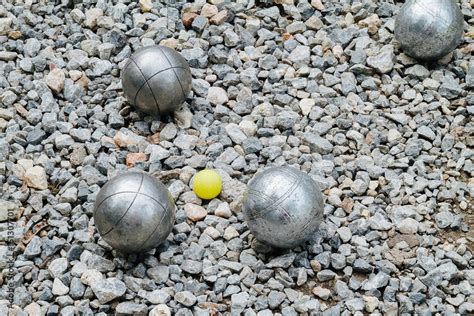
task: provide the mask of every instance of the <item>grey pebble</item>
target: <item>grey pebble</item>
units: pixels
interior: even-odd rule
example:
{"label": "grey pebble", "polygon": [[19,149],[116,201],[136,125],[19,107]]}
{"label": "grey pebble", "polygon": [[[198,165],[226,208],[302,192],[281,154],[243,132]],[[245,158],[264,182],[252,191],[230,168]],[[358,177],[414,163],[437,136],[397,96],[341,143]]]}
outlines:
{"label": "grey pebble", "polygon": [[[419,62],[407,56],[394,39],[394,24],[402,2],[298,1],[190,1],[165,4],[154,1],[63,1],[43,3],[26,1],[21,5],[7,3],[0,7],[0,175],[3,184],[0,206],[0,238],[5,241],[10,233],[18,246],[15,250],[15,276],[2,280],[15,286],[14,301],[9,313],[63,315],[204,315],[212,313],[236,315],[471,314],[472,254],[467,237],[470,189],[466,181],[472,170],[471,116],[474,112],[474,63],[466,40],[451,54],[434,63]],[[256,173],[272,166],[291,165],[309,174],[320,186],[325,196],[324,221],[309,242],[289,250],[274,249],[255,240],[239,211],[246,186]],[[118,174],[130,170],[145,172],[160,178],[176,201],[176,220],[169,238],[160,246],[144,254],[119,254],[101,238],[94,224],[93,205],[101,186]],[[132,54],[145,45],[165,45],[178,51],[191,67],[192,89],[180,109],[168,116],[150,117],[134,109],[125,99],[120,77]],[[193,191],[193,176],[202,169],[218,169],[223,183],[221,194],[210,201],[198,198]],[[182,206],[190,203],[205,208],[207,215],[202,221],[190,222]],[[31,167],[45,172],[47,188],[39,190],[30,185]],[[467,0],[459,2],[467,25],[474,17]],[[9,259],[7,246],[0,246],[0,257]],[[133,163],[131,153],[146,159]],[[11,210],[15,217],[13,230],[9,224]],[[57,73],[56,82],[47,81]]]}

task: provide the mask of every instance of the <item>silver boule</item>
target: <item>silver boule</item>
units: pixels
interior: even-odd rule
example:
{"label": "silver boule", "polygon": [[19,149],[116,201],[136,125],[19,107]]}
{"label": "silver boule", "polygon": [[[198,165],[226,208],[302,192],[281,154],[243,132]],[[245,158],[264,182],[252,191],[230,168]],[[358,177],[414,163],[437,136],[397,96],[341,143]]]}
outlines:
{"label": "silver boule", "polygon": [[315,181],[307,174],[291,167],[274,167],[257,174],[250,182],[243,200],[243,213],[250,230],[257,240],[279,248],[289,248],[294,247],[308,240],[317,229],[322,221],[324,212],[323,198],[319,187]]}
{"label": "silver boule", "polygon": [[115,249],[125,253],[147,251],[157,246],[165,240],[172,230],[175,217],[175,207],[172,196],[164,185],[156,179],[144,173],[128,172],[115,177],[105,184],[99,192],[95,201],[93,214],[95,223],[99,233],[106,242]]}
{"label": "silver boule", "polygon": [[454,50],[461,41],[463,37],[463,15],[455,0],[407,0],[400,10],[395,22],[395,36],[406,54],[420,60],[436,60],[441,58]]}
{"label": "silver boule", "polygon": [[186,61],[179,53],[172,49],[164,46],[155,45],[141,48],[136,51],[129,59],[129,61],[122,71],[122,87],[125,95],[128,100],[135,108],[153,116],[157,116],[169,114],[180,107],[185,100],[191,89],[191,84],[192,78],[189,65]]}

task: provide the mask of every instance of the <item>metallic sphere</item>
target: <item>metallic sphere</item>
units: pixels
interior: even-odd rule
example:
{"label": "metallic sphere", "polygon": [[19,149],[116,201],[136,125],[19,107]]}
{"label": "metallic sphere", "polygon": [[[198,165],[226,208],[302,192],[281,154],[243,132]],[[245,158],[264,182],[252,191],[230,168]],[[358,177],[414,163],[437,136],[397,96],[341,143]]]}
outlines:
{"label": "metallic sphere", "polygon": [[455,0],[407,0],[400,10],[395,22],[395,37],[400,43],[405,53],[419,60],[437,60],[454,50],[461,41],[463,36],[463,15]]}
{"label": "metallic sphere", "polygon": [[99,233],[106,242],[115,249],[125,253],[147,251],[157,246],[165,240],[172,230],[175,216],[175,207],[172,196],[164,185],[154,178],[146,174],[135,172],[129,172],[117,176],[105,184],[98,194],[94,206],[94,220]]}
{"label": "metallic sphere", "polygon": [[279,248],[290,248],[298,245],[309,239],[322,222],[324,210],[323,199],[320,188],[309,175],[296,169],[288,167],[274,167],[257,174],[250,182],[243,201],[243,213],[250,230],[257,240]]}
{"label": "metallic sphere", "polygon": [[144,47],[136,51],[130,58],[128,63],[124,68],[122,72],[122,85],[124,93],[129,102],[136,108],[152,116],[158,116],[168,114],[179,108],[185,100],[191,89],[191,82],[192,78],[189,66],[185,59],[176,51],[168,47],[155,45]]}

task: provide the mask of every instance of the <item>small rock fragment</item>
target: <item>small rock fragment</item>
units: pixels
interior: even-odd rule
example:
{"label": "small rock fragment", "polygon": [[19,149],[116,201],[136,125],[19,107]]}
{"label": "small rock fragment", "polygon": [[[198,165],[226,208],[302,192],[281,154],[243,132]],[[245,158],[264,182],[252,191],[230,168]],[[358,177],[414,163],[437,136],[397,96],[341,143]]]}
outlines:
{"label": "small rock fragment", "polygon": [[47,189],[48,185],[46,173],[43,167],[39,166],[35,166],[25,171],[24,178],[25,181],[28,186],[39,190],[43,190]]}
{"label": "small rock fragment", "polygon": [[195,222],[204,219],[207,215],[207,211],[202,207],[198,205],[189,203],[184,206],[184,209],[187,217],[191,220]]}

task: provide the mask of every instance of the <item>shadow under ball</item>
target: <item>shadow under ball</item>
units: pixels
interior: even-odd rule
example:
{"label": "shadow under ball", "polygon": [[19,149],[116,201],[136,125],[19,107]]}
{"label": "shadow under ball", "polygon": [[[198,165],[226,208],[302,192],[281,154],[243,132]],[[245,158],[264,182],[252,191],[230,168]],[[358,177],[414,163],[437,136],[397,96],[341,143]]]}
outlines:
{"label": "shadow under ball", "polygon": [[156,247],[166,239],[172,230],[175,218],[175,206],[171,195],[166,187],[158,180],[144,173],[128,172],[117,176],[106,183],[99,192],[96,198],[93,213],[95,224],[101,237],[112,247],[124,253],[137,252],[144,252]]}
{"label": "shadow under ball", "polygon": [[315,181],[307,174],[291,167],[274,167],[257,174],[250,182],[243,200],[243,213],[250,230],[257,240],[278,248],[292,248],[310,239],[322,221],[324,212],[323,198],[321,190]]}
{"label": "shadow under ball", "polygon": [[164,46],[156,45],[141,48],[132,55],[123,70],[121,75],[123,91],[127,99],[136,109],[153,116],[160,116],[172,113],[182,105],[190,91],[192,78],[189,65],[186,61],[179,53],[172,49]]}
{"label": "shadow under ball", "polygon": [[455,49],[461,41],[463,37],[463,15],[455,0],[407,0],[400,10],[395,22],[395,37],[400,43],[402,48],[406,54],[416,59],[425,61],[440,59]]}

